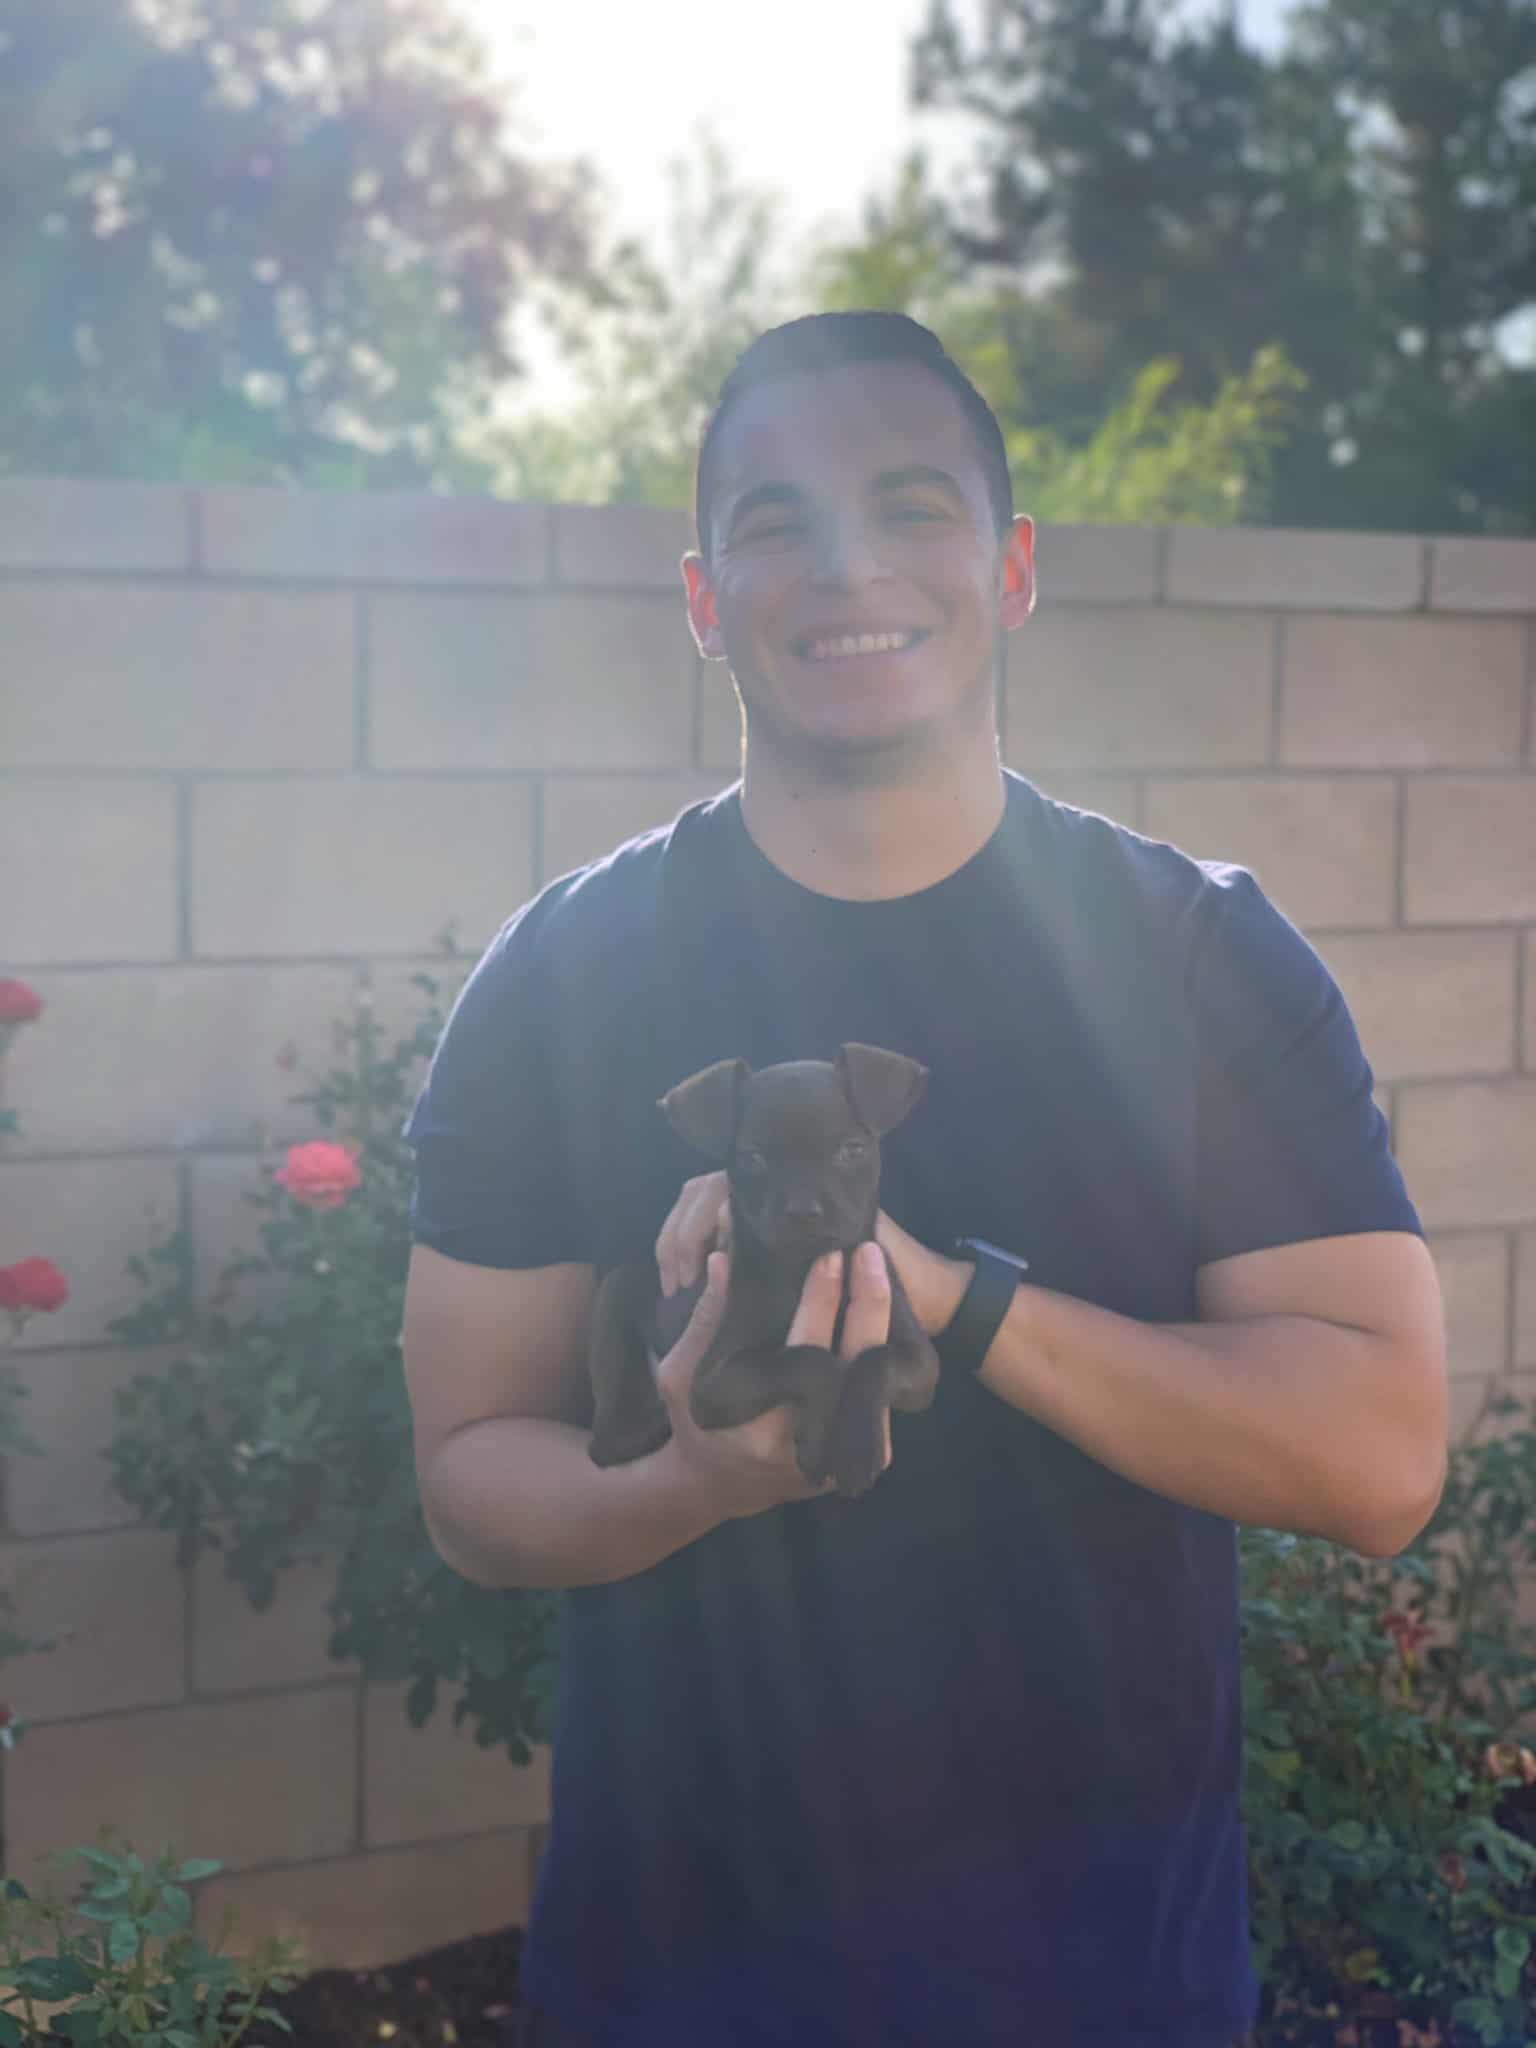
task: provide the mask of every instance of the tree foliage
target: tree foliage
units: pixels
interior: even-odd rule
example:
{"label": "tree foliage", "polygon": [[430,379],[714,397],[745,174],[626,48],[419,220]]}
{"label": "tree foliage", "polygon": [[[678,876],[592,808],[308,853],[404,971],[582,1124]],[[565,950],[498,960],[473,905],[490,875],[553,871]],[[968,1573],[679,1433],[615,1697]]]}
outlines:
{"label": "tree foliage", "polygon": [[1295,522],[1519,531],[1536,524],[1528,451],[1536,417],[1536,364],[1520,367],[1499,344],[1511,318],[1536,301],[1536,0],[1308,0],[1275,56],[1247,46],[1227,13],[1194,19],[1174,0],[998,0],[969,31],[951,0],[938,0],[912,54],[915,102],[969,113],[978,134],[974,185],[944,206],[944,230],[965,261],[995,265],[1099,338],[1092,404],[1102,416],[1152,359],[1178,362],[1180,395],[1205,403],[1264,346],[1277,343],[1307,378],[1307,412],[1276,468],[1275,517]]}
{"label": "tree foliage", "polygon": [[580,275],[587,230],[570,182],[534,168],[512,147],[501,97],[486,84],[478,46],[436,0],[0,0],[0,353],[8,369],[0,409],[0,470],[351,482],[424,481],[452,468],[456,431],[517,368],[508,340],[508,317],[539,278]]}

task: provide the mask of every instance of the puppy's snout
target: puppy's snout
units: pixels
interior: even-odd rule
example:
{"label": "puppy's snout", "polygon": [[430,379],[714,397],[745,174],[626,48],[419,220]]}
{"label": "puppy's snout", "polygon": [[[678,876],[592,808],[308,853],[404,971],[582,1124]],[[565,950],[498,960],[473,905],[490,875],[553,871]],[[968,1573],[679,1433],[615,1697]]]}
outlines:
{"label": "puppy's snout", "polygon": [[791,1191],[784,1199],[783,1209],[786,1220],[797,1222],[811,1222],[820,1220],[825,1215],[825,1203],[819,1194],[810,1190]]}

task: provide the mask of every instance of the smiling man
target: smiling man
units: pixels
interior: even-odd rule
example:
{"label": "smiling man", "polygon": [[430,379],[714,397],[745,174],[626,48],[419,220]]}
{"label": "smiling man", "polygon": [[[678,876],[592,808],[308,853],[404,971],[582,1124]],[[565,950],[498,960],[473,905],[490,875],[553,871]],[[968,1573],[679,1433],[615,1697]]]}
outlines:
{"label": "smiling man", "polygon": [[[1033,527],[1015,515],[997,422],[931,334],[897,315],[845,314],[798,321],[759,339],[728,378],[702,446],[686,604],[701,653],[730,667],[744,719],[742,782],[541,892],[495,939],[456,1006],[409,1127],[419,1170],[404,1339],[423,1503],[440,1554],[478,1584],[567,1587],[553,1826],[527,1949],[528,2041],[609,2048],[1228,2048],[1253,2021],[1239,1792],[1238,1522],[1319,1533],[1376,1556],[1402,1548],[1433,1512],[1444,1474],[1446,1417],[1440,1296],[1348,1012],[1320,959],[1241,868],[1201,861],[1047,797],[999,764],[994,702],[1001,633],[1026,628],[1035,601]],[[879,1237],[942,1358],[932,1409],[890,1419],[887,1469],[858,1501],[813,1492],[798,1474],[788,1413],[712,1433],[691,1424],[687,1386],[725,1298],[721,1182],[666,1127],[657,1098],[714,1060],[830,1059],[849,1040],[905,1052],[931,1070],[926,1099],[885,1145]],[[673,1439],[633,1465],[598,1471],[585,1456],[584,1329],[595,1273],[653,1250],[666,1289],[708,1279],[686,1335],[657,1371]],[[845,1282],[844,1360],[886,1333],[885,1263],[868,1250],[809,1277],[790,1339],[830,1345]]]}

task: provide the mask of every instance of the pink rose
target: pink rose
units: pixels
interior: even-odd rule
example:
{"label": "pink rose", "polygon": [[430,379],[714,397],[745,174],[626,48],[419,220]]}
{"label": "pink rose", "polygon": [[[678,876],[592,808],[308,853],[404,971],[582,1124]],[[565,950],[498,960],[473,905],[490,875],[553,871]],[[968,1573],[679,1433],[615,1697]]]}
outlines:
{"label": "pink rose", "polygon": [[338,1209],[361,1183],[361,1174],[356,1163],[357,1146],[320,1140],[293,1145],[288,1149],[285,1166],[275,1171],[273,1178],[301,1205],[318,1209]]}
{"label": "pink rose", "polygon": [[65,1276],[48,1258],[32,1257],[0,1269],[0,1309],[9,1313],[18,1323],[27,1316],[37,1312],[50,1313],[56,1311],[68,1297],[69,1285]]}
{"label": "pink rose", "polygon": [[18,979],[0,979],[0,1025],[25,1023],[33,1020],[42,1012],[43,1002],[28,985]]}

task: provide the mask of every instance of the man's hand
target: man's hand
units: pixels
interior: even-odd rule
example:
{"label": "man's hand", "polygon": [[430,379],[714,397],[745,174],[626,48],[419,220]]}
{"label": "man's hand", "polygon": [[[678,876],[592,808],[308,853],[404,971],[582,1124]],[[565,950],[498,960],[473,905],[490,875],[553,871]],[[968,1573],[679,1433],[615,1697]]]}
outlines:
{"label": "man's hand", "polygon": [[[693,1376],[721,1322],[728,1289],[729,1257],[721,1251],[707,1253],[706,1287],[684,1333],[656,1369],[656,1383],[672,1424],[673,1440],[666,1450],[677,1457],[718,1521],[740,1518],[832,1490],[834,1479],[813,1487],[799,1470],[794,1443],[795,1410],[784,1404],[749,1422],[724,1429],[702,1430],[692,1419],[689,1402]],[[889,1277],[877,1247],[869,1242],[853,1255],[848,1306],[838,1355],[847,1360],[889,1339]],[[832,1252],[816,1262],[808,1275],[785,1343],[831,1347],[842,1290],[842,1254]],[[889,1414],[886,1410],[883,1467],[890,1463]]]}
{"label": "man's hand", "polygon": [[[663,1295],[693,1284],[711,1247],[729,1245],[730,1217],[727,1173],[716,1171],[687,1180],[656,1241],[655,1252]],[[954,1315],[974,1270],[969,1262],[952,1260],[928,1249],[880,1210],[877,1215],[876,1240],[890,1256],[915,1314],[930,1337],[942,1333]]]}

